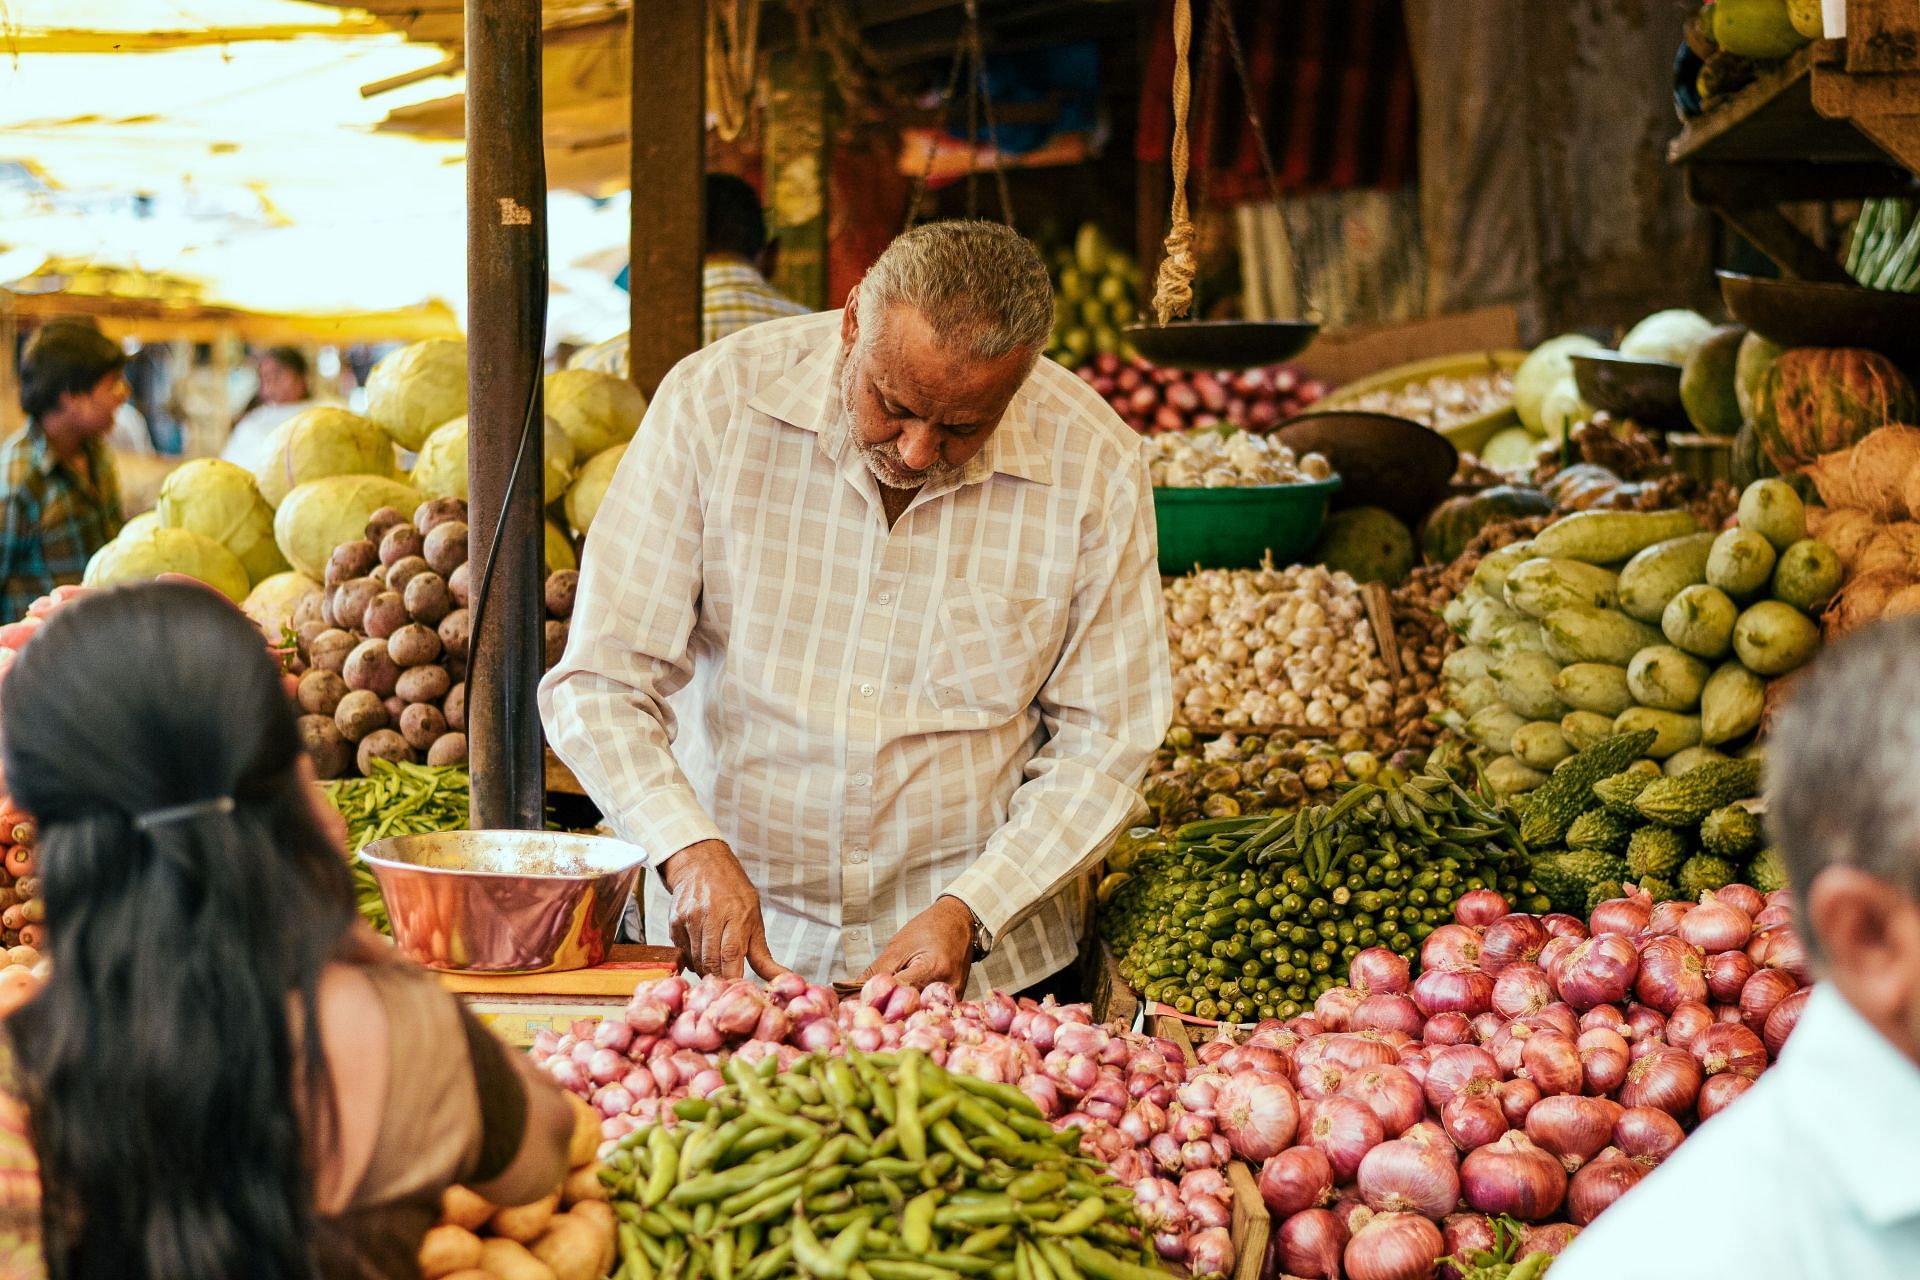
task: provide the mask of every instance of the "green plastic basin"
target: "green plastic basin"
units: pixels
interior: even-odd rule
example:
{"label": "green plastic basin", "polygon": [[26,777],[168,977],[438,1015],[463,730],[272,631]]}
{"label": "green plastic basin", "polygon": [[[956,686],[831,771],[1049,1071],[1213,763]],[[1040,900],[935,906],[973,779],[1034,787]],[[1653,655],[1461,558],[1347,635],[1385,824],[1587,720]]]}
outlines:
{"label": "green plastic basin", "polygon": [[1157,488],[1153,489],[1158,532],[1160,572],[1168,576],[1185,575],[1197,568],[1256,568],[1269,553],[1276,568],[1297,562],[1317,541],[1333,493],[1342,483],[1336,475],[1328,480],[1264,486],[1212,488]]}

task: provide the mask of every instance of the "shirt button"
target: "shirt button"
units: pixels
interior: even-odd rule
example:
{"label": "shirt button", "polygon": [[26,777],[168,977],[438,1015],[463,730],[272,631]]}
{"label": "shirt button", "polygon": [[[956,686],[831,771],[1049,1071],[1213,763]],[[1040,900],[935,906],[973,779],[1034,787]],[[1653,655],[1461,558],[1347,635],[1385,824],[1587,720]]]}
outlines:
{"label": "shirt button", "polygon": [[854,787],[863,788],[867,786],[871,780],[868,774],[864,773],[855,773],[849,780]]}
{"label": "shirt button", "polygon": [[870,697],[874,696],[875,688],[871,683],[864,683],[859,686],[859,693],[864,697]]}
{"label": "shirt button", "polygon": [[847,850],[847,860],[854,864],[863,864],[867,861],[868,851],[863,848],[856,847]]}
{"label": "shirt button", "polygon": [[866,936],[866,930],[856,927],[847,930],[845,935],[847,942],[857,945],[864,943]]}
{"label": "shirt button", "polygon": [[892,598],[891,592],[882,591],[876,598],[878,604],[882,606],[890,605]]}

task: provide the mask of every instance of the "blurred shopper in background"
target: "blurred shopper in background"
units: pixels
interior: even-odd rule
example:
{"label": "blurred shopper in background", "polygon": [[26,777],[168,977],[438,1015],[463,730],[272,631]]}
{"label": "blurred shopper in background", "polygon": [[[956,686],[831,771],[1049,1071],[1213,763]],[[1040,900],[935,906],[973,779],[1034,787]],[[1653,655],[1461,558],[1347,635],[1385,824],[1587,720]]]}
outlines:
{"label": "blurred shopper in background", "polygon": [[763,321],[810,313],[807,307],[783,295],[768,282],[778,242],[769,242],[760,198],[749,183],[733,174],[715,173],[706,176],[702,314],[703,345],[709,345],[734,332]]}
{"label": "blurred shopper in background", "polygon": [[299,350],[286,346],[276,346],[263,353],[257,360],[258,390],[234,428],[219,456],[254,473],[265,463],[268,455],[267,444],[275,428],[288,418],[313,404],[309,363]]}

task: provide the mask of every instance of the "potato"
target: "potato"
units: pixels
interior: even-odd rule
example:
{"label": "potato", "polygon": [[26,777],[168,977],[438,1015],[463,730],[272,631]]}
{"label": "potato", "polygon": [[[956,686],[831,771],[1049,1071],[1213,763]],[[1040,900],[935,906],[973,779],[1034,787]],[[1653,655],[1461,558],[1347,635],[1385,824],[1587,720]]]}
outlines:
{"label": "potato", "polygon": [[382,507],[374,512],[370,518],[366,527],[366,539],[377,548],[387,532],[396,525],[406,522],[407,517],[394,507]]}
{"label": "potato", "polygon": [[559,1202],[558,1191],[525,1205],[505,1208],[498,1211],[492,1220],[491,1229],[495,1235],[508,1240],[530,1243],[541,1236],[554,1216]]}
{"label": "potato", "polygon": [[374,732],[387,728],[390,720],[381,696],[369,690],[354,690],[343,697],[334,714],[334,722],[339,732],[347,742],[358,743]]}
{"label": "potato", "polygon": [[293,623],[299,654],[311,665],[314,646],[319,637],[334,628],[320,617],[318,611],[324,607],[326,592],[309,598],[315,602],[315,616],[304,621]]}
{"label": "potato", "polygon": [[433,766],[465,766],[468,761],[468,743],[465,733],[447,732],[437,739],[428,750],[426,763]]}
{"label": "potato", "polygon": [[470,593],[471,569],[469,562],[462,564],[447,575],[449,590],[457,606],[463,608],[470,606],[471,602]]}
{"label": "potato", "polygon": [[425,501],[416,509],[413,519],[414,526],[423,537],[440,524],[452,521],[467,522],[468,509],[465,501],[451,496]]}
{"label": "potato", "polygon": [[[442,644],[437,632],[430,627],[416,622],[403,627],[383,644],[398,668],[411,668],[429,664],[438,660],[442,653]],[[386,692],[392,692],[391,686]]]}
{"label": "potato", "polygon": [[469,527],[463,520],[450,520],[436,525],[426,536],[422,553],[434,571],[445,577],[469,559]]}
{"label": "potato", "polygon": [[350,689],[372,691],[384,699],[394,693],[400,667],[389,649],[389,641],[370,638],[359,643],[348,656],[341,673]]}
{"label": "potato", "polygon": [[546,609],[552,618],[562,620],[570,618],[576,597],[579,575],[577,570],[562,570],[548,576],[544,590]]}
{"label": "potato", "polygon": [[421,702],[407,706],[399,719],[399,731],[409,745],[417,750],[426,751],[447,732],[443,713],[437,708],[428,703]]}
{"label": "potato", "polygon": [[396,695],[408,703],[439,703],[449,690],[452,682],[445,668],[438,665],[428,664],[403,670],[396,685]]}
{"label": "potato", "polygon": [[389,589],[404,594],[405,588],[415,575],[432,571],[422,556],[410,556],[387,569],[387,584]]}
{"label": "potato", "polygon": [[390,568],[403,559],[419,556],[423,547],[424,535],[410,524],[403,523],[392,526],[382,538],[379,550],[380,562]]}
{"label": "potato", "polygon": [[383,591],[367,604],[362,622],[362,629],[369,638],[386,639],[411,620],[406,610],[403,599],[397,592]]}
{"label": "potato", "polygon": [[340,777],[353,757],[342,731],[332,716],[313,714],[300,717],[298,726],[304,748],[312,760],[316,775],[323,781]]}
{"label": "potato", "polygon": [[453,1273],[479,1266],[483,1256],[483,1243],[469,1230],[456,1225],[442,1225],[429,1230],[423,1237],[418,1257],[422,1280],[438,1280]]}
{"label": "potato", "polygon": [[594,1164],[602,1138],[602,1119],[598,1112],[583,1099],[569,1093],[568,1097],[574,1120],[569,1146],[569,1167],[575,1169]]}
{"label": "potato", "polygon": [[405,586],[405,603],[408,611],[415,621],[431,626],[435,626],[454,609],[454,602],[443,578],[437,573],[430,571],[414,575]]}
{"label": "potato", "polygon": [[528,1251],[524,1244],[505,1238],[488,1240],[483,1243],[483,1269],[498,1280],[558,1280],[551,1268]]}
{"label": "potato", "polygon": [[357,643],[355,637],[348,631],[332,626],[315,637],[309,647],[308,660],[312,668],[339,673],[343,671],[346,660]]}
{"label": "potato", "polygon": [[497,1211],[497,1207],[472,1190],[458,1185],[448,1187],[442,1196],[442,1221],[476,1232],[487,1223]]}
{"label": "potato", "polygon": [[569,634],[570,622],[548,620],[544,625],[544,669],[550,669],[558,663],[565,650]]}
{"label": "potato", "polygon": [[[567,1179],[562,1188],[562,1202],[570,1207],[587,1202],[605,1202],[608,1198],[608,1192],[600,1179],[598,1165],[587,1163],[577,1168]],[[598,1136],[597,1125],[594,1136]]]}
{"label": "potato", "polygon": [[583,1200],[574,1205],[569,1211],[570,1216],[577,1219],[583,1219],[591,1225],[601,1243],[602,1250],[597,1275],[604,1275],[612,1270],[618,1251],[617,1216],[612,1206],[605,1201],[593,1200]]}
{"label": "potato", "polygon": [[379,563],[377,547],[370,541],[363,539],[342,544],[334,549],[328,560],[323,585],[331,589],[355,578],[368,576]]}
{"label": "potato", "polygon": [[597,1226],[585,1219],[563,1214],[554,1218],[549,1228],[532,1246],[533,1255],[550,1268],[557,1280],[598,1280],[601,1275],[600,1264],[603,1245]]}
{"label": "potato", "polygon": [[297,700],[302,710],[309,715],[329,718],[338,707],[340,701],[350,691],[343,678],[336,672],[314,667],[301,676],[297,688]]}
{"label": "potato", "polygon": [[332,614],[336,627],[352,632],[364,630],[363,620],[367,605],[381,593],[381,585],[368,576],[350,580],[333,589]]}
{"label": "potato", "polygon": [[469,655],[471,615],[467,608],[455,608],[440,621],[437,629],[445,654],[464,659]]}
{"label": "potato", "polygon": [[306,644],[305,633],[310,626],[315,635],[327,628],[323,620],[323,613],[326,591],[304,595],[292,611],[289,624],[297,633],[302,633],[302,649]]}
{"label": "potato", "polygon": [[467,729],[466,702],[466,686],[464,681],[456,681],[442,704],[443,713],[446,717],[450,729],[463,734]]}
{"label": "potato", "polygon": [[406,739],[393,729],[381,729],[368,734],[359,744],[356,761],[362,775],[371,775],[371,761],[377,758],[397,763],[413,763],[416,758]]}

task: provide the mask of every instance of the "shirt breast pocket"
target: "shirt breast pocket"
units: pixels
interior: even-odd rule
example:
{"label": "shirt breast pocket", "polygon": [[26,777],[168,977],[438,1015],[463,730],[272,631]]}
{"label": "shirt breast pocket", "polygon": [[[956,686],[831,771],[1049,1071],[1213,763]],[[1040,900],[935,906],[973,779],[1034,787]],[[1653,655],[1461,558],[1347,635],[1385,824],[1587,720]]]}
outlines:
{"label": "shirt breast pocket", "polygon": [[951,584],[938,608],[926,682],[932,701],[942,712],[973,712],[998,724],[1021,714],[1031,705],[1055,658],[1054,619],[1057,603],[1047,598],[1014,598],[970,584]]}

